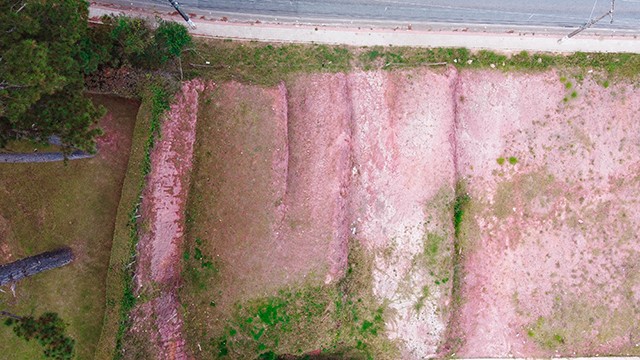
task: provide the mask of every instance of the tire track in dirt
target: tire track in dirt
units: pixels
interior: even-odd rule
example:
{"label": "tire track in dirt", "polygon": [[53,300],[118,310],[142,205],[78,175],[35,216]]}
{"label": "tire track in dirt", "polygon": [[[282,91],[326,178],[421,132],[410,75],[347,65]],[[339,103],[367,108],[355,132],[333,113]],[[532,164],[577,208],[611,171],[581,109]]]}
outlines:
{"label": "tire track in dirt", "polygon": [[198,94],[205,89],[205,84],[197,79],[183,83],[181,91],[164,118],[161,135],[151,153],[151,170],[147,178],[141,206],[142,222],[139,227],[140,235],[137,252],[138,261],[135,273],[136,293],[137,298],[150,296],[151,300],[143,302],[132,311],[133,325],[130,332],[148,341],[147,348],[154,358],[182,360],[188,358],[182,333],[183,324],[176,295],[176,291],[180,281],[180,252],[185,233],[185,209],[192,165],[198,107]]}

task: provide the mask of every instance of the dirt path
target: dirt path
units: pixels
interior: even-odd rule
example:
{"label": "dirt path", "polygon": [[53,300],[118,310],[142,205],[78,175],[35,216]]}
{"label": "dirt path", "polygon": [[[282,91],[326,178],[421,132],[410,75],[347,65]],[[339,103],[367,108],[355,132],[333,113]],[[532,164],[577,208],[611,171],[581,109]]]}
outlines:
{"label": "dirt path", "polygon": [[185,220],[184,216],[191,170],[195,137],[199,92],[204,91],[204,84],[197,80],[184,83],[170,110],[165,116],[162,126],[161,134],[151,154],[151,171],[148,176],[142,202],[142,220],[138,253],[138,261],[135,277],[137,289],[136,294],[141,297],[151,297],[151,300],[142,303],[134,309],[132,333],[137,334],[154,346],[149,348],[156,359],[187,359],[184,340],[181,335],[182,321],[176,296],[176,292],[180,277],[180,254],[185,228]]}

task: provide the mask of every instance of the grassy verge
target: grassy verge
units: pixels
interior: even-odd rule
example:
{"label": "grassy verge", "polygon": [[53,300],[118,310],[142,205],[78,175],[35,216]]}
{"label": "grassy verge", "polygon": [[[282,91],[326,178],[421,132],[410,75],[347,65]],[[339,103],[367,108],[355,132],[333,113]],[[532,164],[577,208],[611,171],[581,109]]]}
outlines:
{"label": "grassy verge", "polygon": [[111,359],[120,357],[123,337],[130,326],[129,312],[135,306],[136,300],[133,293],[133,274],[138,236],[136,221],[140,205],[140,197],[144,184],[144,180],[151,168],[150,153],[160,129],[160,118],[162,114],[168,107],[168,94],[161,86],[151,86],[150,90],[143,97],[143,101],[138,114],[128,168],[117,213],[107,284],[107,307],[105,314],[102,332],[95,359]]}
{"label": "grassy verge", "polygon": [[[76,258],[70,265],[25,279],[15,285],[15,298],[10,291],[0,294],[3,309],[20,315],[37,317],[46,312],[56,312],[67,325],[67,335],[76,341],[77,359],[92,359],[101,332],[102,318],[105,308],[105,289],[103,284],[108,271],[110,248],[120,193],[127,162],[127,152],[121,153],[105,151],[93,159],[54,163],[24,164],[0,164],[0,254],[2,261],[13,260],[63,246],[71,246]],[[133,126],[138,104],[128,100],[97,96],[95,101],[106,106],[113,115],[110,125],[103,123],[107,129],[116,129],[107,135],[117,140],[122,149],[127,149]],[[18,359],[42,359],[42,347],[35,341],[26,342],[13,334],[10,327],[0,326],[0,352],[5,358]]]}
{"label": "grassy verge", "polygon": [[404,47],[374,47],[372,48],[361,48],[358,57],[360,67],[365,69],[380,68],[416,67],[428,64],[435,64],[444,62],[460,68],[494,68],[507,71],[540,70],[548,70],[552,68],[567,69],[588,68],[605,72],[613,76],[634,77],[640,73],[640,54],[612,53],[587,53],[579,52],[569,55],[537,53],[533,54],[523,51],[510,56],[486,50],[482,50],[475,52],[462,48],[440,48],[428,49]]}
{"label": "grassy verge", "polygon": [[196,41],[196,47],[189,51],[183,62],[188,77],[200,77],[217,81],[233,80],[266,85],[273,85],[295,73],[330,72],[343,72],[355,70],[398,69],[418,67],[433,64],[449,64],[461,69],[496,69],[506,71],[545,71],[553,68],[565,71],[579,79],[585,76],[587,70],[594,70],[612,78],[636,78],[640,72],[640,54],[607,53],[607,54],[579,52],[569,55],[520,52],[510,56],[486,50],[473,52],[464,48],[364,47],[360,48],[341,46],[286,44],[275,45],[255,42],[239,42],[201,39]]}
{"label": "grassy verge", "polygon": [[186,70],[185,75],[191,77],[200,77],[217,81],[226,81],[231,80],[266,85],[273,85],[283,80],[290,74],[304,72],[308,73],[348,71],[352,69],[351,65],[353,54],[349,48],[341,46],[289,44],[285,45],[275,45],[253,42],[237,42],[213,40],[197,40],[195,49],[187,53],[183,60]]}

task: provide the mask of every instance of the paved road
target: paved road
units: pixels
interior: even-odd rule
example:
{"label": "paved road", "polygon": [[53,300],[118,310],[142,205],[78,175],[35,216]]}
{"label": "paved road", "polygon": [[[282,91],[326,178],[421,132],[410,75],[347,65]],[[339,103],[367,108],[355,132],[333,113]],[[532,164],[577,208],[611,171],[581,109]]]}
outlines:
{"label": "paved road", "polygon": [[[353,21],[369,22],[374,21],[403,24],[409,23],[484,24],[515,26],[576,27],[584,23],[591,17],[596,17],[608,11],[611,3],[607,0],[368,0],[183,0],[179,2],[187,12],[203,12],[242,18],[252,17],[264,20],[295,21],[322,23]],[[617,0],[613,25],[606,18],[593,28],[640,30],[640,0]],[[141,5],[145,7],[163,8],[169,0],[112,0],[116,3]]]}

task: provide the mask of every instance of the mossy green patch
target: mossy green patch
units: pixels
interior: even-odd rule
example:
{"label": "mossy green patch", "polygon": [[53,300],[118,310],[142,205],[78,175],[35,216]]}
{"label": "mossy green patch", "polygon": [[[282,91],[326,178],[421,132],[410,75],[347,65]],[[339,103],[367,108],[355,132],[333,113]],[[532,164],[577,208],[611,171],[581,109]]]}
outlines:
{"label": "mossy green patch", "polygon": [[302,356],[306,352],[318,349],[327,354],[341,353],[356,358],[394,358],[395,346],[384,336],[384,326],[385,306],[375,300],[371,291],[371,261],[362,249],[354,246],[351,250],[347,275],[336,285],[303,285],[282,289],[274,296],[259,298],[236,304],[221,334],[211,337],[205,351],[217,358],[241,358],[255,358],[285,354]]}
{"label": "mossy green patch", "polygon": [[[534,340],[538,345],[545,349],[556,351],[561,354],[570,354],[583,352],[585,344],[604,344],[614,341],[622,336],[628,336],[629,329],[633,329],[636,311],[631,301],[613,310],[606,304],[594,305],[574,295],[557,295],[554,301],[554,310],[548,317],[539,317],[526,327],[527,336]],[[623,347],[619,350],[626,354],[640,354],[634,344],[629,343],[627,347]]]}

